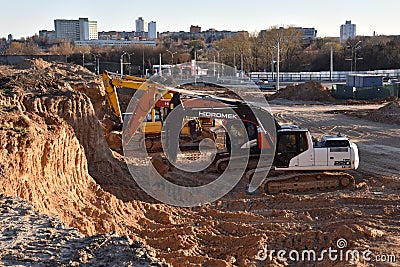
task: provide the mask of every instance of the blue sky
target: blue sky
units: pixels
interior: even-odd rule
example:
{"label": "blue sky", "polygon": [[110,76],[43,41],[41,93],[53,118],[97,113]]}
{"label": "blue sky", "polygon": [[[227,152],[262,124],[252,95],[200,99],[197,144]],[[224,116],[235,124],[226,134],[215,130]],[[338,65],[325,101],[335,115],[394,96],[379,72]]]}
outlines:
{"label": "blue sky", "polygon": [[83,16],[98,21],[98,30],[120,30],[130,31],[134,30],[134,20],[141,15],[147,22],[153,20],[157,22],[157,31],[189,31],[190,25],[200,25],[204,31],[212,27],[218,30],[245,30],[252,32],[268,28],[274,25],[294,25],[304,27],[316,27],[319,37],[332,36],[339,36],[339,28],[346,20],[350,20],[357,25],[357,35],[372,35],[375,30],[379,34],[400,34],[400,0],[366,0],[362,1],[354,0],[333,0],[329,1],[319,0],[274,0],[250,0],[246,1],[230,0],[169,1],[153,0],[120,0],[116,1],[90,0],[0,0],[1,7],[0,24],[0,37],[4,37],[11,33],[16,38],[24,37],[33,35],[42,29],[54,30],[54,19],[76,19]]}

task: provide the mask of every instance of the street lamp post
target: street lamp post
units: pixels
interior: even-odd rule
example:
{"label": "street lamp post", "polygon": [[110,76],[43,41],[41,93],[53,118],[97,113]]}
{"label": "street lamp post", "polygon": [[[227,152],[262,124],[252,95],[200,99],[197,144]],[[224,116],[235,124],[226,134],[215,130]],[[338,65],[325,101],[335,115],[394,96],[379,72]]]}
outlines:
{"label": "street lamp post", "polygon": [[172,66],[174,63],[174,54],[178,53],[176,51],[174,52],[169,51],[171,50],[166,50],[167,52],[171,54],[171,59],[172,57],[171,64]]}
{"label": "street lamp post", "polygon": [[357,46],[359,47],[355,48],[355,52],[354,65],[355,73],[357,70],[357,60],[363,60],[363,58],[358,58],[357,55],[357,50],[361,49],[361,47]]}
{"label": "street lamp post", "polygon": [[100,55],[98,54],[94,54],[90,52],[89,52],[93,57],[94,55],[95,67],[95,72],[98,76],[99,74],[99,59]]}
{"label": "street lamp post", "polygon": [[279,92],[280,88],[280,79],[279,75],[280,69],[280,44],[278,41],[277,46],[277,51],[278,49],[277,54],[277,89]]}
{"label": "street lamp post", "polygon": [[240,58],[241,60],[241,78],[243,78],[244,77],[243,72],[243,55],[242,53]]}
{"label": "street lamp post", "polygon": [[121,78],[123,75],[123,64],[124,66],[123,60],[123,56],[129,54],[127,52],[123,51],[123,53],[120,58],[120,62],[121,72]]}
{"label": "street lamp post", "polygon": [[277,42],[277,46],[272,46],[277,49],[277,69],[276,86],[276,90],[280,91],[280,79],[279,75],[280,69],[280,44],[281,43]]}
{"label": "street lamp post", "polygon": [[[357,51],[362,47],[358,46],[360,45],[362,41],[358,41],[357,43],[353,45],[350,43],[348,43],[348,48],[352,49],[351,50],[351,59],[345,59],[351,61],[351,72],[353,72],[353,60],[354,62],[354,68],[356,72]],[[360,57],[359,59],[361,59]]]}
{"label": "street lamp post", "polygon": [[272,49],[271,54],[271,68],[272,80],[274,80],[274,75],[275,69],[274,65],[275,66],[274,52]]}
{"label": "street lamp post", "polygon": [[98,56],[97,59],[97,73],[99,76],[100,69],[100,65],[99,60],[100,56]]}
{"label": "street lamp post", "polygon": [[214,76],[213,74],[214,78],[216,75],[216,63],[215,54],[213,57],[213,61],[214,65],[213,68],[213,72]]}
{"label": "street lamp post", "polygon": [[[144,71],[145,66],[144,51],[144,45],[142,45],[142,77],[145,77],[145,69]],[[146,75],[147,77],[147,72]]]}
{"label": "street lamp post", "polygon": [[216,50],[218,56],[217,59],[218,67],[217,74],[217,78],[221,77],[220,76],[220,63],[221,65],[220,60],[220,54],[224,49],[219,50],[215,49],[215,52]]}
{"label": "street lamp post", "polygon": [[133,53],[127,53],[128,57],[128,61],[130,62],[128,62],[129,66],[129,75],[131,75],[131,55],[134,55],[134,51]]}
{"label": "street lamp post", "polygon": [[233,64],[236,71],[236,50],[234,46],[234,53],[233,60]]}
{"label": "street lamp post", "polygon": [[159,76],[162,76],[162,55],[160,52],[159,57]]}

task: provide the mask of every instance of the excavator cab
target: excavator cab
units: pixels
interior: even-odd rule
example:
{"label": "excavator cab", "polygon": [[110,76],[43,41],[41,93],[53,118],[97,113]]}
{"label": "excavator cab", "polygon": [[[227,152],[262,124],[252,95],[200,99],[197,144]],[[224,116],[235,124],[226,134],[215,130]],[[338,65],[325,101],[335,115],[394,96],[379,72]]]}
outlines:
{"label": "excavator cab", "polygon": [[290,160],[299,155],[308,149],[307,134],[305,131],[285,131],[281,132],[278,132],[277,146],[274,165],[277,167],[289,167]]}
{"label": "excavator cab", "polygon": [[[254,154],[259,152],[260,149],[258,144],[259,140],[258,129],[257,125],[251,122],[243,122],[238,120],[234,120],[227,124],[227,130],[225,139],[226,141],[226,148],[230,153],[232,149],[250,149],[250,153]],[[233,137],[234,140],[231,140],[230,136]]]}
{"label": "excavator cab", "polygon": [[148,113],[144,120],[144,132],[147,134],[158,134],[161,132],[162,128],[162,121],[163,115],[161,111],[161,108],[157,107],[156,107],[152,109],[150,113]]}

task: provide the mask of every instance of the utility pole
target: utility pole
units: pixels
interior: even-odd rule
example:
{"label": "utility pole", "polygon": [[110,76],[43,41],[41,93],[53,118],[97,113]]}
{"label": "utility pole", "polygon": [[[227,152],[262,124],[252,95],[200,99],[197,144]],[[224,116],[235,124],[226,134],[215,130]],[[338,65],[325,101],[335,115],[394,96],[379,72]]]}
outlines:
{"label": "utility pole", "polygon": [[241,78],[243,78],[244,77],[243,72],[243,54],[241,54]]}
{"label": "utility pole", "polygon": [[278,41],[277,46],[277,51],[278,49],[277,54],[277,88],[276,88],[279,92],[280,88],[280,79],[279,75],[280,69],[280,44]]}
{"label": "utility pole", "polygon": [[123,65],[124,65],[123,61],[123,57],[126,53],[127,55],[127,52],[123,51],[123,53],[120,58],[120,62],[121,74],[121,78],[123,75]]}
{"label": "utility pole", "polygon": [[333,81],[333,73],[334,69],[333,58],[333,47],[331,46],[330,61],[330,80]]}
{"label": "utility pole", "polygon": [[[351,61],[351,72],[353,72],[353,59],[354,61],[354,69],[356,70],[357,53],[357,50],[361,48],[359,45],[361,42],[362,41],[358,41],[357,43],[353,45],[349,42],[348,43],[348,48],[352,49],[351,50],[351,59],[345,59]],[[360,57],[359,59],[361,59]]]}
{"label": "utility pole", "polygon": [[162,56],[160,52],[159,57],[159,76],[162,76],[162,66],[161,68],[162,60]]}
{"label": "utility pole", "polygon": [[271,53],[271,68],[272,80],[274,80],[274,75],[275,69],[274,65],[275,66],[274,56],[274,52],[272,50]]}
{"label": "utility pole", "polygon": [[[217,60],[218,66],[217,75],[218,80],[220,76],[220,69],[221,65],[220,60],[220,54],[224,49],[219,50],[215,49],[216,53],[217,51],[217,57],[218,55]],[[236,70],[236,67],[235,68]]]}
{"label": "utility pole", "polygon": [[214,66],[213,71],[214,75],[213,75],[215,78],[216,74],[216,63],[215,54],[213,58],[214,62],[213,60]]}
{"label": "utility pole", "polygon": [[99,57],[98,55],[97,57],[97,75],[99,75],[100,70]]}
{"label": "utility pole", "polygon": [[355,49],[355,56],[354,60],[355,62],[354,67],[356,73],[357,70],[357,60],[363,60],[363,58],[358,58],[357,55],[357,50],[361,48],[358,46],[359,47]]}
{"label": "utility pole", "polygon": [[142,45],[142,77],[146,77],[144,75],[144,73],[145,69],[144,71],[145,66],[144,53],[144,45]]}
{"label": "utility pole", "polygon": [[234,54],[233,63],[234,61],[233,66],[234,64],[235,77],[237,77],[237,72],[236,74],[237,70],[236,72],[237,69],[236,64],[236,51],[234,46]]}
{"label": "utility pole", "polygon": [[355,48],[351,47],[351,72],[353,72],[353,65],[354,53],[354,49]]}
{"label": "utility pole", "polygon": [[123,56],[121,56],[120,61],[121,76],[122,78],[123,74]]}

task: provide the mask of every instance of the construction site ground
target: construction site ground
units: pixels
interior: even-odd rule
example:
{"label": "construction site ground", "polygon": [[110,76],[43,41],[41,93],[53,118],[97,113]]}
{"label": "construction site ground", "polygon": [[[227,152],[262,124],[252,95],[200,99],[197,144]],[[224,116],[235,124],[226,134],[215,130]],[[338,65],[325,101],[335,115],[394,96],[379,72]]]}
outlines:
{"label": "construction site ground", "polygon": [[[1,213],[0,230],[0,265],[41,266],[140,266],[159,266],[165,264],[175,266],[398,266],[400,261],[400,165],[400,126],[389,121],[378,122],[359,116],[346,115],[346,112],[374,112],[388,103],[352,104],[329,102],[310,102],[276,99],[271,103],[271,110],[280,123],[293,123],[309,129],[315,138],[325,134],[344,134],[359,146],[360,154],[360,169],[350,172],[355,178],[356,186],[352,189],[286,193],[271,195],[260,192],[250,195],[245,192],[246,184],[244,179],[228,194],[216,202],[193,208],[172,207],[152,199],[136,185],[125,166],[123,156],[109,150],[98,116],[108,113],[100,78],[77,66],[36,61],[16,68],[0,67],[0,158],[0,209]],[[362,259],[353,262],[325,257],[319,261],[280,261],[275,253],[272,259],[258,260],[257,256],[263,248],[291,251],[337,249],[337,240],[346,240],[345,250],[371,251],[372,261],[377,256],[387,255],[388,262],[367,262]],[[214,180],[218,175],[210,169],[190,176],[172,168],[167,177],[182,185],[196,185]]]}

